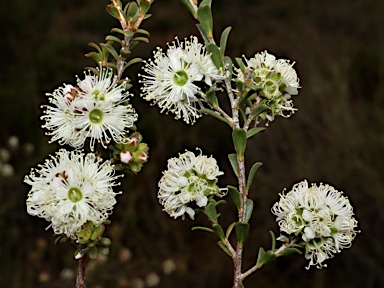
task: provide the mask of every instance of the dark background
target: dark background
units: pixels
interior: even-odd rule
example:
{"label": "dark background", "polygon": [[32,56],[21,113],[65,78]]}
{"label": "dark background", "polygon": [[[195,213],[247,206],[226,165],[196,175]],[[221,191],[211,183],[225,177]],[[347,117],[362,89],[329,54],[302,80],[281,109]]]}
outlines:
{"label": "dark background", "polygon": [[[270,209],[281,191],[304,179],[332,184],[351,198],[361,231],[351,247],[327,263],[329,268],[305,270],[306,261],[301,254],[282,258],[268,265],[245,281],[246,287],[384,287],[383,215],[384,127],[384,38],[382,16],[384,2],[377,0],[322,1],[288,0],[271,1],[217,0],[213,3],[216,39],[228,25],[233,27],[229,40],[227,54],[235,58],[244,54],[249,58],[258,52],[266,49],[279,57],[294,60],[302,88],[293,103],[300,110],[289,119],[277,118],[266,131],[254,137],[248,146],[247,165],[259,161],[264,163],[257,174],[250,195],[255,202],[255,212],[251,220],[251,233],[246,243],[245,269],[254,264],[259,246],[270,248],[269,229],[278,234],[277,226]],[[59,147],[54,144],[48,145],[39,117],[43,114],[39,106],[47,101],[44,95],[65,83],[75,83],[75,75],[82,76],[83,67],[95,64],[82,55],[90,51],[87,42],[101,42],[117,22],[104,11],[108,1],[94,0],[78,1],[70,0],[2,1],[0,12],[1,33],[0,132],[0,146],[12,154],[7,162],[15,169],[12,176],[0,176],[0,287],[73,287],[76,262],[73,258],[74,247],[70,244],[53,245],[52,229],[45,230],[47,221],[27,215],[25,203],[28,187],[21,182],[25,174]],[[226,156],[231,150],[230,130],[218,121],[207,116],[202,118],[193,127],[174,121],[172,116],[159,114],[158,109],[141,100],[137,83],[132,90],[135,94],[133,102],[140,115],[138,126],[150,148],[150,160],[139,175],[126,177],[123,186],[124,194],[119,197],[106,233],[113,241],[111,255],[88,264],[87,282],[89,287],[148,287],[148,275],[157,275],[160,279],[159,287],[231,287],[232,261],[216,244],[216,236],[203,232],[190,232],[193,225],[208,225],[202,214],[194,221],[172,219],[162,211],[156,197],[158,181],[169,157],[200,146],[206,154],[215,156],[225,174],[220,180],[221,185],[235,184]],[[144,22],[143,27],[151,31],[150,44],[141,44],[133,51],[136,56],[148,59],[157,45],[164,47],[177,36],[181,39],[197,32],[194,21],[182,4],[175,0],[157,0],[151,9],[152,17]],[[228,198],[228,204],[220,208],[224,227],[235,220],[235,208]],[[167,259],[175,264],[175,270],[169,274],[165,273],[162,265]],[[13,148],[8,146],[10,136],[18,136],[20,146]],[[127,73],[135,84],[140,64]],[[26,148],[34,146],[32,153]]]}

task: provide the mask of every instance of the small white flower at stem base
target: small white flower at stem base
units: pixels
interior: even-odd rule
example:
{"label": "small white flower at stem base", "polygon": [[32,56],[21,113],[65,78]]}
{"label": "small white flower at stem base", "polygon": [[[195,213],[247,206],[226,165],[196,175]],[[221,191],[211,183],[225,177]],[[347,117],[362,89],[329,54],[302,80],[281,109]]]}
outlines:
{"label": "small white flower at stem base", "polygon": [[333,258],[335,253],[341,252],[341,249],[350,247],[356,235],[361,231],[356,230],[357,226],[357,222],[353,215],[353,209],[349,202],[348,198],[342,195],[343,193],[336,190],[331,186],[324,184],[317,185],[313,183],[310,187],[306,180],[294,185],[291,191],[281,194],[279,202],[275,203],[272,208],[272,213],[276,215],[281,232],[285,234],[277,239],[284,242],[289,242],[289,237],[294,237],[301,238],[303,242],[299,244],[305,246],[305,258],[309,260],[308,269],[311,265],[321,268],[326,266],[323,262],[328,259]]}

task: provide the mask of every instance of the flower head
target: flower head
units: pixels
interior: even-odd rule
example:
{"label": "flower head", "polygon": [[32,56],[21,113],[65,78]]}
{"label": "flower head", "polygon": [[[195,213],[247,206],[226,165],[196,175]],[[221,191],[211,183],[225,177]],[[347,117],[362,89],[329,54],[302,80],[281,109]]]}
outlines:
{"label": "flower head", "polygon": [[[294,185],[291,191],[285,194],[281,194],[279,202],[275,203],[272,209],[272,213],[276,215],[281,232],[293,237],[296,236],[301,238],[302,243],[305,247],[305,256],[309,261],[308,269],[312,264],[320,268],[327,265],[322,263],[328,259],[333,257],[335,253],[339,253],[344,248],[349,248],[358,231],[356,230],[357,222],[353,216],[353,209],[347,197],[343,196],[343,193],[336,190],[331,186],[324,184],[317,185],[313,184],[309,187],[307,181],[305,180]],[[289,238],[281,237],[286,240]]]}
{"label": "flower head", "polygon": [[128,129],[132,127],[134,123],[137,119],[137,115],[132,107],[128,103],[129,93],[124,92],[124,84],[118,85],[114,82],[112,70],[102,68],[97,76],[90,72],[85,74],[85,80],[77,80],[77,86],[65,85],[55,90],[52,94],[48,94],[50,103],[49,105],[44,105],[45,110],[42,119],[46,123],[42,126],[50,131],[46,134],[52,136],[51,141],[59,141],[60,145],[68,144],[75,148],[79,148],[83,147],[85,140],[90,138],[90,146],[93,151],[96,141],[105,146],[112,140],[118,143],[124,143],[127,139],[126,133]]}
{"label": "flower head", "polygon": [[246,65],[245,72],[238,68],[237,73],[238,80],[249,85],[259,93],[259,97],[258,101],[264,101],[269,108],[269,113],[265,115],[268,120],[272,121],[276,115],[287,117],[294,113],[293,103],[290,96],[298,94],[299,82],[296,71],[293,68],[294,62],[291,64],[289,60],[281,59],[277,59],[274,55],[270,54],[266,51],[255,54],[253,58],[249,59],[245,59]]}
{"label": "flower head", "polygon": [[191,41],[186,40],[181,43],[177,40],[169,46],[165,55],[160,47],[154,54],[154,60],[147,61],[143,70],[148,74],[143,76],[142,96],[145,100],[152,101],[161,108],[161,112],[166,111],[175,114],[176,120],[181,118],[187,123],[194,123],[197,118],[201,116],[197,110],[203,107],[198,94],[202,93],[198,84],[204,80],[207,85],[212,86],[212,81],[219,81],[224,78],[215,66],[206,51],[204,46],[198,42],[197,37],[191,37]]}
{"label": "flower head", "polygon": [[111,188],[119,184],[114,181],[119,177],[114,175],[114,170],[109,162],[105,162],[100,158],[91,153],[86,155],[78,151],[67,152],[69,151],[62,149],[36,169],[32,169],[30,175],[26,176],[24,182],[32,186],[27,198],[27,212],[31,215],[43,218],[50,222],[55,234],[64,234],[68,237],[76,239],[75,233],[79,231],[84,223],[90,221],[96,225],[102,224],[108,217],[112,210],[113,206],[116,202],[115,197],[116,195]]}
{"label": "flower head", "polygon": [[186,213],[193,219],[195,214],[194,207],[203,207],[207,205],[209,196],[214,195],[221,197],[225,194],[224,190],[217,187],[217,177],[223,174],[219,169],[215,159],[202,155],[194,156],[196,155],[188,150],[177,158],[172,158],[168,160],[168,170],[164,171],[159,183],[159,189],[158,196],[160,204],[164,206],[164,210],[172,217],[176,218],[182,216]]}

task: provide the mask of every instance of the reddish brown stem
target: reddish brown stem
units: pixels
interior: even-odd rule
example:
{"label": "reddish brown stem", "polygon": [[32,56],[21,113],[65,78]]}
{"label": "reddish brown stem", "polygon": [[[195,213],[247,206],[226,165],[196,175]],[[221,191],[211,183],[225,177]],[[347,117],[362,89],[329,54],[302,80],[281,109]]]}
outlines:
{"label": "reddish brown stem", "polygon": [[78,270],[76,282],[76,288],[86,288],[85,278],[86,260],[87,255],[83,255],[78,261]]}

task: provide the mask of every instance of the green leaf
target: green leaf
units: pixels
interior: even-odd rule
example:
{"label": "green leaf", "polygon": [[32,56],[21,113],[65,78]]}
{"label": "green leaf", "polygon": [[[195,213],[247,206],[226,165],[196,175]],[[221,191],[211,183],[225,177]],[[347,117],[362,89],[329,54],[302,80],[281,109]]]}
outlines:
{"label": "green leaf", "polygon": [[133,58],[135,59],[131,59],[124,67],[124,70],[128,68],[129,67],[134,64],[143,62],[144,61],[140,58]]}
{"label": "green leaf", "polygon": [[243,87],[244,87],[242,82],[236,79],[235,82],[236,82],[236,86],[238,91],[243,91]]}
{"label": "green leaf", "polygon": [[214,64],[219,70],[224,67],[224,63],[222,58],[220,50],[215,44],[211,43],[210,43],[206,45],[208,53],[210,53],[210,54],[212,61]]}
{"label": "green leaf", "polygon": [[245,222],[237,222],[235,225],[236,234],[238,242],[241,244],[243,244],[248,236],[249,232],[249,227],[250,229],[249,223]]}
{"label": "green leaf", "polygon": [[127,21],[133,21],[137,20],[137,19],[139,15],[139,10],[138,6],[136,2],[130,2],[126,16]]}
{"label": "green leaf", "polygon": [[91,239],[91,240],[95,240],[101,236],[104,231],[104,227],[103,225],[99,225],[95,227],[92,234]]}
{"label": "green leaf", "polygon": [[117,62],[119,58],[119,57],[115,49],[112,45],[104,43],[100,43],[100,47],[101,46],[108,50],[108,51],[113,57]]}
{"label": "green leaf", "polygon": [[106,246],[110,246],[112,242],[111,242],[110,238],[104,237],[103,237],[98,241],[98,245],[99,244]]}
{"label": "green leaf", "polygon": [[[124,48],[120,50],[120,54],[124,59],[124,60],[128,58],[130,56],[131,52],[128,47],[122,47]],[[132,46],[129,47],[132,48]]]}
{"label": "green leaf", "polygon": [[238,177],[238,165],[237,158],[236,154],[229,154],[228,157],[233,170],[236,176]]}
{"label": "green leaf", "polygon": [[118,38],[118,37],[111,35],[107,35],[109,36],[106,36],[105,40],[108,41],[110,41],[115,42],[120,44],[122,43],[121,39]]}
{"label": "green leaf", "polygon": [[258,162],[256,163],[252,166],[248,176],[246,187],[246,193],[247,195],[250,188],[253,181],[254,177],[255,174],[258,169],[262,164],[261,162]]}
{"label": "green leaf", "polygon": [[[250,90],[245,90],[246,92],[242,94],[242,95],[239,101],[238,105],[239,105],[245,101],[245,100],[250,98],[251,96],[254,97],[255,93],[254,95],[254,91]],[[241,89],[240,91],[242,91]]]}
{"label": "green leaf", "polygon": [[214,203],[215,205],[215,207],[217,207],[221,205],[226,204],[226,202],[223,198],[222,200],[220,200]]}
{"label": "green leaf", "polygon": [[207,6],[211,7],[212,1],[213,0],[204,0],[200,3],[200,7],[202,5],[209,5]]}
{"label": "green leaf", "polygon": [[271,247],[272,246],[271,250],[274,251],[275,251],[276,243],[276,238],[274,233],[272,233],[274,232],[270,230],[269,232],[271,237],[272,243]]}
{"label": "green leaf", "polygon": [[139,41],[132,41],[130,45],[130,49],[132,50],[134,46],[135,47],[138,43],[139,45]]}
{"label": "green leaf", "polygon": [[252,111],[251,115],[253,118],[258,116],[262,113],[266,111],[268,108],[268,106],[264,104],[260,104],[262,105],[259,105],[256,109]]}
{"label": "green leaf", "polygon": [[149,43],[149,39],[145,37],[136,37],[131,40],[133,41],[137,41],[147,43]]}
{"label": "green leaf", "polygon": [[223,241],[225,241],[224,231],[223,231],[222,227],[218,224],[213,224],[213,227],[215,231],[219,238]]}
{"label": "green leaf", "polygon": [[119,33],[123,35],[125,37],[129,38],[133,36],[134,34],[134,32],[129,30],[124,30],[117,28],[112,28],[111,31],[115,33]]}
{"label": "green leaf", "polygon": [[218,219],[216,208],[214,203],[209,203],[205,208],[205,213],[208,217],[210,221],[216,224]]}
{"label": "green leaf", "polygon": [[215,90],[212,88],[210,88],[206,93],[207,98],[209,102],[213,107],[213,108],[217,108],[218,106],[218,101]]}
{"label": "green leaf", "polygon": [[101,253],[103,255],[109,255],[110,252],[109,247],[103,246],[98,246],[97,248],[99,253]]}
{"label": "green leaf", "polygon": [[103,62],[102,61],[102,59],[99,53],[93,51],[91,52],[90,52],[84,55],[87,57],[91,58],[97,63]]}
{"label": "green leaf", "polygon": [[194,231],[198,231],[198,230],[202,231],[209,232],[213,233],[215,231],[212,229],[207,227],[199,226],[195,226],[194,228],[193,226],[191,230]]}
{"label": "green leaf", "polygon": [[277,256],[278,257],[282,256],[286,256],[294,254],[302,254],[302,253],[299,249],[293,248],[288,248],[280,252]]}
{"label": "green leaf", "polygon": [[226,48],[228,37],[229,34],[232,28],[232,27],[228,26],[223,32],[220,39],[220,51],[223,58],[224,56],[224,55]]}
{"label": "green leaf", "polygon": [[243,74],[245,73],[245,65],[242,59],[238,57],[235,58],[235,59],[237,63]]}
{"label": "green leaf", "polygon": [[262,131],[266,130],[266,128],[264,127],[256,127],[249,129],[247,132],[247,138],[249,138]]}
{"label": "green leaf", "polygon": [[144,15],[148,12],[149,8],[150,10],[151,2],[145,0],[140,0],[139,2],[140,8],[140,12],[143,16]]}
{"label": "green leaf", "polygon": [[67,236],[61,235],[57,235],[54,241],[54,244],[57,245],[59,243],[63,243],[69,241],[69,238],[65,237]]}
{"label": "green leaf", "polygon": [[143,29],[139,29],[135,32],[137,33],[144,34],[142,35],[150,36],[150,33],[146,30]]}
{"label": "green leaf", "polygon": [[205,44],[206,44],[210,43],[210,39],[208,37],[201,24],[196,24],[197,27],[201,35],[204,40]]}
{"label": "green leaf", "polygon": [[223,241],[221,241],[221,240],[217,242],[220,248],[231,257],[232,257],[232,255],[226,246]]}
{"label": "green leaf", "polygon": [[197,17],[202,26],[203,29],[206,33],[209,39],[212,39],[213,37],[213,22],[211,9],[212,8],[208,5],[201,4],[197,11]]}
{"label": "green leaf", "polygon": [[247,199],[246,202],[246,212],[245,210],[246,214],[245,213],[246,218],[245,221],[248,222],[249,222],[250,219],[253,211],[253,207],[254,205],[252,200],[251,199]]}
{"label": "green leaf", "polygon": [[93,247],[90,247],[88,252],[89,254],[90,259],[96,259],[98,252],[98,250],[96,246],[91,246]]}
{"label": "green leaf", "polygon": [[121,18],[120,17],[120,14],[118,9],[112,4],[108,4],[106,7],[107,12],[113,17],[117,19]]}
{"label": "green leaf", "polygon": [[234,203],[238,210],[242,209],[241,208],[241,201],[240,194],[237,188],[229,185],[227,187],[230,195]]}
{"label": "green leaf", "polygon": [[244,159],[244,155],[246,147],[246,140],[247,142],[246,131],[243,129],[239,128],[235,128],[232,133],[232,137],[237,156],[240,162],[242,162]]}
{"label": "green leaf", "polygon": [[92,43],[88,43],[88,46],[90,46],[94,48],[100,53],[102,53],[102,51],[100,47],[95,43],[91,42]]}
{"label": "green leaf", "polygon": [[269,250],[265,252],[265,250],[261,247],[260,247],[258,255],[257,263],[256,263],[260,268],[266,264],[271,262],[275,260],[276,258],[276,257],[273,251]]}
{"label": "green leaf", "polygon": [[232,231],[235,226],[236,222],[234,222],[228,226],[226,233],[226,238],[228,239]]}
{"label": "green leaf", "polygon": [[243,109],[239,109],[239,111],[242,117],[244,122],[247,120],[247,116]]}
{"label": "green leaf", "polygon": [[151,14],[146,14],[143,18],[143,20],[145,20],[151,17],[153,15]]}
{"label": "green leaf", "polygon": [[226,119],[222,116],[216,112],[206,108],[203,108],[198,111],[202,114],[207,114],[216,118],[223,122],[227,123],[230,127],[231,125],[231,123]]}
{"label": "green leaf", "polygon": [[192,14],[195,19],[197,19],[197,15],[194,9],[189,0],[181,0],[182,3],[187,7],[188,11]]}

